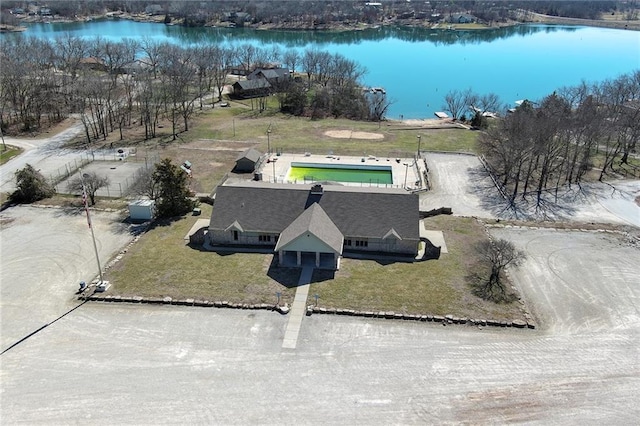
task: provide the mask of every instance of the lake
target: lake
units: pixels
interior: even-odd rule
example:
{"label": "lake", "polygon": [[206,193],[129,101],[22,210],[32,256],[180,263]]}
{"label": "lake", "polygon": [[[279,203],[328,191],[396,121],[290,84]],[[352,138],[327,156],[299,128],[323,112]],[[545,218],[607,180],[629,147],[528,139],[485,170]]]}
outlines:
{"label": "lake", "polygon": [[256,30],[237,28],[188,28],[122,20],[100,20],[84,23],[30,24],[24,33],[8,36],[51,38],[67,33],[86,38],[100,36],[114,40],[143,37],[185,45],[203,42],[214,42],[222,44],[251,44],[260,47],[303,50],[313,48],[341,54],[357,62],[368,70],[362,81],[366,86],[383,86],[391,103],[387,118],[432,118],[435,111],[442,110],[445,94],[452,90],[463,90],[470,87],[477,94],[495,93],[510,108],[517,99],[538,100],[562,87],[579,85],[581,81],[598,82],[640,69],[640,32],[590,27],[527,25],[496,29],[468,31],[397,27],[383,27],[359,31],[335,32]]}

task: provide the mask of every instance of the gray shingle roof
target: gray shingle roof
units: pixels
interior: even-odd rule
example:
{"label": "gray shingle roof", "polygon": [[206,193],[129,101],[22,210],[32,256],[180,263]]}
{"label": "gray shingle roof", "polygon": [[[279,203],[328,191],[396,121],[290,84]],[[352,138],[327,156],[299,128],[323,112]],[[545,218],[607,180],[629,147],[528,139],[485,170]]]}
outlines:
{"label": "gray shingle roof", "polygon": [[323,195],[312,195],[308,185],[272,184],[261,182],[245,182],[220,186],[217,191],[210,224],[210,230],[224,230],[235,221],[246,231],[272,233],[280,233],[286,228],[308,207],[317,202],[345,237],[358,238],[383,238],[392,228],[401,239],[419,239],[419,213],[418,196],[399,189],[364,188],[347,186],[325,186]]}
{"label": "gray shingle roof", "polygon": [[264,78],[257,78],[259,79],[245,80],[240,80],[233,84],[234,88],[237,84],[242,90],[246,90],[265,89],[271,87],[270,83]]}
{"label": "gray shingle roof", "polygon": [[241,159],[245,159],[245,158],[254,162],[254,163],[257,162],[260,158],[262,154],[260,152],[253,148],[249,148],[237,157],[236,162]]}
{"label": "gray shingle roof", "polygon": [[284,78],[289,75],[289,70],[285,68],[270,68],[266,69],[257,69],[247,76],[248,81],[249,80],[257,78],[260,78],[260,74],[261,75],[268,80],[276,80]]}
{"label": "gray shingle roof", "polygon": [[341,253],[344,239],[342,234],[319,204],[315,203],[300,214],[289,226],[282,231],[278,240],[275,251],[285,248],[287,245],[308,232],[315,236],[326,244],[336,253]]}

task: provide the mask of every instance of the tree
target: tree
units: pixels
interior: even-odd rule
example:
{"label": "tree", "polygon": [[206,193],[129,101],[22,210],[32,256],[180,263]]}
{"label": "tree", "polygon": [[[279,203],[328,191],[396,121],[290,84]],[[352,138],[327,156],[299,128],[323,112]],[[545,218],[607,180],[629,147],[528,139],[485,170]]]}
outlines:
{"label": "tree", "polygon": [[12,202],[25,203],[29,203],[51,197],[55,192],[55,190],[51,184],[49,184],[41,173],[33,168],[30,164],[26,164],[24,168],[15,173],[17,184],[17,189],[11,194],[10,198]]}
{"label": "tree", "polygon": [[158,217],[162,217],[167,218],[181,215],[186,213],[194,208],[196,204],[190,197],[190,191],[188,187],[188,182],[189,176],[179,167],[174,164],[167,158],[157,164],[153,175],[153,179],[158,189],[158,198],[157,209]]}
{"label": "tree", "polygon": [[307,102],[307,95],[301,83],[291,82],[283,92],[279,92],[277,96],[280,103],[280,110],[285,113],[291,114],[296,116],[300,116],[304,114],[305,109]]}
{"label": "tree", "polygon": [[457,120],[464,112],[468,108],[475,98],[473,94],[469,88],[465,91],[452,90],[445,95],[445,103],[442,107],[445,111],[449,112],[454,120]]}
{"label": "tree", "polygon": [[477,287],[478,293],[480,296],[488,300],[500,301],[506,300],[507,296],[505,287],[501,278],[504,270],[508,266],[518,266],[527,258],[523,251],[516,249],[515,245],[509,241],[502,239],[498,239],[494,241],[485,240],[477,244],[476,248],[481,257],[489,263],[491,271],[489,277],[481,280]]}
{"label": "tree", "polygon": [[158,186],[154,178],[154,168],[148,167],[150,168],[143,168],[137,173],[137,177],[133,185],[129,188],[129,192],[136,195],[141,196],[145,196],[155,201],[158,197]]}
{"label": "tree", "polygon": [[75,193],[82,194],[84,190],[89,198],[91,205],[95,205],[95,198],[98,190],[109,185],[110,181],[107,176],[101,176],[94,172],[84,173],[82,176],[78,176],[70,181],[68,185],[68,191]]}

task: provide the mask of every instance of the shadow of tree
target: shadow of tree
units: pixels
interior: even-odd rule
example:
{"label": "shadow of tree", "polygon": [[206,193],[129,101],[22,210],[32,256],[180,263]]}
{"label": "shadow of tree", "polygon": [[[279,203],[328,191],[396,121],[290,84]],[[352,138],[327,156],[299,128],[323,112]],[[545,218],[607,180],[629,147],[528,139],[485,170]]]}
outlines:
{"label": "shadow of tree", "polygon": [[[512,202],[502,196],[491,179],[487,171],[481,165],[467,170],[474,192],[478,197],[482,208],[497,218],[508,220],[561,220],[571,218],[577,211],[576,205],[587,202],[592,193],[588,189],[575,184],[570,187],[568,185],[561,188],[543,191],[539,201],[536,193],[531,192],[525,196],[518,194]],[[507,188],[507,197],[511,195]]]}
{"label": "shadow of tree", "polygon": [[488,274],[484,273],[486,268],[483,266],[478,266],[474,271],[468,274],[466,278],[468,284],[471,290],[472,294],[484,300],[493,302],[497,304],[507,304],[517,300],[517,295],[508,290],[508,282],[505,277],[502,277],[500,285],[489,285],[488,280]]}

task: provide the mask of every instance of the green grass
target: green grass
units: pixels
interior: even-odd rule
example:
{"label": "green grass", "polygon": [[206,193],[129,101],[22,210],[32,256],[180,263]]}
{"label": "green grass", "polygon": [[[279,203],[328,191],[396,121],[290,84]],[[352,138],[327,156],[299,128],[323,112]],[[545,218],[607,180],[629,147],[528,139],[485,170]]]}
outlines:
{"label": "green grass", "polygon": [[[288,152],[303,152],[324,153],[329,150],[342,155],[362,155],[365,150],[368,154],[382,156],[390,152],[415,152],[417,148],[417,136],[421,135],[421,150],[426,150],[475,152],[477,143],[477,132],[461,129],[418,129],[389,122],[378,123],[353,121],[344,119],[332,119],[314,120],[304,117],[290,117],[270,110],[260,113],[232,104],[232,108],[218,108],[204,113],[197,118],[190,131],[181,135],[184,142],[206,139],[230,141],[246,141],[254,143],[263,151],[267,151],[267,130],[271,128],[270,139],[272,150],[279,149]],[[328,137],[324,133],[330,130],[350,130],[382,134],[385,140],[339,139]]]}
{"label": "green grass", "polygon": [[7,149],[5,151],[4,149],[0,150],[0,165],[4,164],[13,158],[18,155],[23,151],[21,148],[13,146],[7,145]]}
{"label": "green grass", "polygon": [[[181,134],[179,140],[169,143],[147,143],[139,149],[138,156],[154,154],[161,158],[167,157],[179,164],[188,159],[192,163],[193,177],[190,188],[197,192],[210,192],[223,176],[232,169],[239,152],[250,147],[255,147],[263,152],[267,152],[267,129],[271,129],[269,137],[272,150],[280,149],[285,152],[333,153],[340,155],[374,155],[382,157],[396,153],[411,153],[417,151],[417,136],[421,134],[421,150],[475,151],[478,132],[455,129],[436,130],[405,127],[397,123],[373,123],[336,119],[315,120],[285,116],[275,112],[274,107],[261,113],[232,100],[231,108],[217,108],[203,112],[195,117],[188,132]],[[472,248],[474,243],[486,237],[483,227],[471,219],[442,216],[426,220],[428,229],[443,230],[450,253],[441,255],[440,259],[417,263],[397,263],[383,264],[373,261],[343,259],[341,269],[337,273],[315,272],[308,303],[313,303],[313,294],[319,294],[321,306],[362,310],[382,310],[408,313],[445,314],[481,318],[513,318],[522,317],[516,304],[494,304],[473,296],[467,278],[477,267],[478,258]],[[300,270],[293,268],[277,268],[273,254],[233,254],[223,255],[189,246],[183,239],[198,218],[188,215],[172,222],[161,223],[150,229],[106,275],[113,285],[111,294],[200,299],[213,301],[222,300],[238,303],[274,303],[276,291],[282,293],[282,302],[292,303]],[[381,140],[351,140],[330,138],[324,134],[329,130],[347,130],[380,133],[385,137]],[[212,206],[202,204],[202,218],[209,218]]]}
{"label": "green grass", "polygon": [[[339,272],[317,271],[314,275],[308,303],[313,303],[313,294],[319,294],[319,306],[365,310],[381,310],[408,313],[450,314],[478,318],[518,318],[520,314],[515,304],[498,305],[484,301],[472,295],[467,283],[467,277],[476,265],[477,257],[472,248],[473,242],[486,238],[483,227],[472,219],[448,217],[428,219],[428,229],[443,229],[450,253],[441,255],[441,259],[417,263],[398,263],[382,264],[375,261],[344,259]],[[226,300],[237,303],[274,303],[276,291],[282,293],[282,302],[292,303],[300,270],[293,268],[278,268],[272,254],[233,254],[223,255],[190,247],[183,238],[198,218],[188,214],[173,223],[159,224],[147,232],[128,252],[125,257],[106,273],[106,278],[114,284],[109,293],[127,296],[190,298],[214,301]],[[202,205],[202,217],[209,217],[212,206]]]}
{"label": "green grass", "polygon": [[268,275],[271,256],[260,254],[236,254],[222,255],[189,246],[184,238],[197,219],[211,216],[211,206],[201,204],[202,216],[187,215],[173,222],[159,223],[147,232],[129,251],[124,259],[106,273],[106,279],[113,283],[112,294],[154,297],[193,298],[213,301],[218,300],[222,301],[254,303],[275,303],[275,292],[281,292],[283,301],[293,302],[294,290],[287,288],[296,284],[300,272],[296,270],[280,270]]}
{"label": "green grass", "polygon": [[[372,155],[378,157],[394,157],[412,155],[417,149],[417,136],[421,134],[421,150],[475,152],[478,133],[462,129],[418,129],[393,123],[380,123],[360,122],[343,119],[312,120],[308,118],[292,117],[275,112],[275,107],[261,113],[233,100],[230,108],[216,108],[199,113],[193,120],[189,131],[181,134],[178,140],[168,143],[147,142],[145,147],[139,149],[138,156],[151,155],[143,150],[150,151],[162,158],[172,158],[177,164],[187,160],[193,164],[193,178],[191,188],[197,192],[210,192],[226,173],[231,170],[240,151],[252,147],[266,153],[270,144],[272,152],[278,150],[290,153],[303,153],[326,154],[330,151],[337,155]],[[346,139],[332,138],[324,134],[330,130],[349,130],[383,134],[384,140]],[[267,139],[267,128],[272,131]]]}
{"label": "green grass", "polygon": [[474,318],[516,318],[522,315],[514,303],[504,304],[497,304],[485,301],[471,294],[468,276],[478,268],[479,258],[473,247],[474,243],[486,238],[484,228],[473,219],[440,216],[426,220],[427,229],[438,229],[443,230],[449,254],[441,254],[439,259],[416,263],[397,263],[383,264],[369,260],[343,259],[340,269],[332,280],[324,281],[326,273],[316,273],[309,294],[319,296],[319,306],[376,311],[380,310],[404,313],[445,315],[449,314]]}

